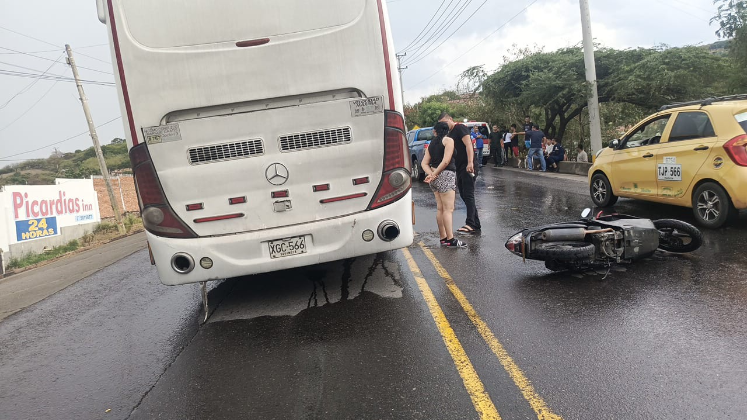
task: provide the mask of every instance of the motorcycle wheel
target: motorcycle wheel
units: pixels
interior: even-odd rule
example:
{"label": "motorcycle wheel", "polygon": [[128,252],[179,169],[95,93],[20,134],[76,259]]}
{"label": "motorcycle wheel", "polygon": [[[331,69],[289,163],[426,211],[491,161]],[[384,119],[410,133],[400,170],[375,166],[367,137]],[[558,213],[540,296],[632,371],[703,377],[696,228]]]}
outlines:
{"label": "motorcycle wheel", "polygon": [[688,223],[679,220],[669,219],[653,220],[654,225],[660,233],[659,244],[658,248],[669,252],[680,253],[691,252],[697,250],[702,244],[703,240],[701,232],[694,226]]}
{"label": "motorcycle wheel", "polygon": [[536,245],[536,248],[531,252],[537,257],[549,260],[566,261],[580,261],[593,259],[595,254],[595,245],[584,242],[543,242]]}

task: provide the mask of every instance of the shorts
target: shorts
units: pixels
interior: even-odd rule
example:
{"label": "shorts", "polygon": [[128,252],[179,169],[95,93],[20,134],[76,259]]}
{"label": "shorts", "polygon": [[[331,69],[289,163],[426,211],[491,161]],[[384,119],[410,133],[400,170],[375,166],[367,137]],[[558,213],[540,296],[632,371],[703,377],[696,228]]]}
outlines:
{"label": "shorts", "polygon": [[456,172],[449,170],[444,170],[439,174],[435,180],[431,181],[430,187],[433,192],[441,193],[445,193],[456,190]]}

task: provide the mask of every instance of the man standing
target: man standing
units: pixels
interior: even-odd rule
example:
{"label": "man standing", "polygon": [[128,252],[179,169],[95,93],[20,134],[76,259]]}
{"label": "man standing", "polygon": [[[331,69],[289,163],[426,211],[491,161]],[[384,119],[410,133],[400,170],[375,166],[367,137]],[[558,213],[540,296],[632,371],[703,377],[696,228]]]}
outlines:
{"label": "man standing", "polygon": [[493,125],[492,130],[489,136],[490,140],[490,149],[493,156],[494,163],[494,167],[497,167],[504,162],[501,156],[501,140],[502,132],[498,125]]}
{"label": "man standing", "polygon": [[584,150],[584,146],[580,142],[577,148],[577,162],[584,162],[584,163],[588,162],[588,158],[587,154]]}
{"label": "man standing", "polygon": [[523,127],[523,134],[525,134],[525,140],[529,140],[529,134],[532,130],[533,123],[530,116],[525,116],[525,121]]}
{"label": "man standing", "polygon": [[519,152],[519,137],[516,132],[517,127],[516,124],[512,124],[510,128],[510,132],[512,136],[511,139],[511,148],[513,153],[513,157],[518,158],[519,158],[520,153]]}
{"label": "man standing", "polygon": [[474,176],[474,153],[469,129],[462,124],[455,123],[453,119],[447,112],[443,112],[439,117],[439,122],[446,122],[450,131],[448,136],[454,140],[456,156],[455,157],[457,188],[458,186],[460,196],[464,202],[467,210],[466,225],[456,231],[466,233],[471,233],[479,231],[481,227],[476,206],[474,194],[475,185]]}
{"label": "man standing", "polygon": [[[515,125],[510,128],[510,131],[505,133],[503,137],[504,158],[503,162],[504,166],[508,161],[509,155],[512,155],[512,139],[514,135],[515,129]],[[511,156],[514,157],[516,156]]]}
{"label": "man standing", "polygon": [[471,137],[473,141],[476,155],[475,174],[477,175],[479,172],[479,167],[482,167],[484,142],[484,137],[481,133],[478,126],[473,126],[472,128]]}
{"label": "man standing", "polygon": [[546,163],[542,149],[543,142],[545,138],[545,134],[539,128],[538,124],[533,124],[531,131],[526,133],[526,139],[531,142],[527,158],[527,170],[533,170],[533,157],[536,155],[540,159],[542,172],[546,172]]}

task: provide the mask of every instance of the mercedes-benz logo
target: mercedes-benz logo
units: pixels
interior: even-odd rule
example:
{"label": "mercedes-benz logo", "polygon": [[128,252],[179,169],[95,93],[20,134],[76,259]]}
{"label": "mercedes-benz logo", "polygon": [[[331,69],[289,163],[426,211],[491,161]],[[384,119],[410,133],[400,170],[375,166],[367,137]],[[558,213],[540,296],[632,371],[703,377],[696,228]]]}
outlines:
{"label": "mercedes-benz logo", "polygon": [[282,185],[288,180],[289,174],[288,170],[283,164],[277,163],[272,163],[266,170],[265,174],[267,181],[274,185]]}

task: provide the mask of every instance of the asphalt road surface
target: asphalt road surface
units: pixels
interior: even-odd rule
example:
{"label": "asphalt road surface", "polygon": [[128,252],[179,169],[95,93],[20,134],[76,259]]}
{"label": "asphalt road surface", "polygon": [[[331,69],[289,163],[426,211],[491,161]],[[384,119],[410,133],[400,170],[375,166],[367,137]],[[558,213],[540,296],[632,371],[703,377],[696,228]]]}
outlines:
{"label": "asphalt road surface", "polygon": [[[209,295],[214,311],[206,324],[200,325],[201,300],[197,286],[162,287],[144,249],[136,252],[0,321],[0,419],[533,419],[742,419],[747,411],[747,255],[747,219],[730,228],[704,232],[705,245],[690,256],[659,253],[649,259],[605,273],[549,273],[540,262],[523,262],[502,247],[507,237],[526,226],[576,218],[590,202],[584,178],[561,177],[485,168],[476,182],[483,229],[481,235],[464,237],[469,249],[440,249],[432,194],[425,184],[414,185],[418,237],[409,249],[305,268],[213,283]],[[621,212],[652,218],[673,217],[693,222],[689,210],[622,199],[616,208]],[[61,276],[59,265],[36,269],[52,280]],[[464,206],[458,205],[455,222],[464,221]],[[69,263],[63,270],[77,270]]]}

